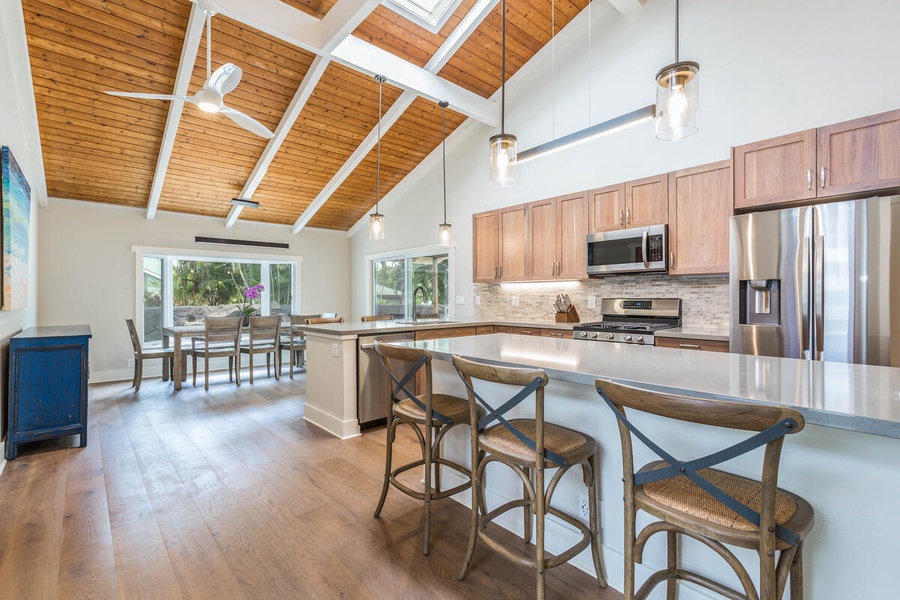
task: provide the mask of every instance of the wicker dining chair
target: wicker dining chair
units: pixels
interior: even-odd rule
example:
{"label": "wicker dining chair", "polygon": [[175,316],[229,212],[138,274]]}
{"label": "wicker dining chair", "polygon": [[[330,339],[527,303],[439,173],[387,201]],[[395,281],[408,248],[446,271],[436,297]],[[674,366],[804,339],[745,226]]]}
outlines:
{"label": "wicker dining chair", "polygon": [[[544,416],[544,390],[550,379],[543,370],[494,366],[454,356],[453,363],[465,383],[469,399],[471,434],[471,453],[474,458],[472,473],[472,507],[468,546],[458,578],[463,580],[473,558],[477,540],[481,539],[492,549],[513,562],[530,566],[535,569],[537,599],[543,600],[545,596],[544,571],[565,563],[590,546],[595,571],[600,587],[607,586],[600,554],[597,482],[599,469],[598,444],[594,438],[576,430],[546,422]],[[580,465],[589,500],[589,524],[550,505],[552,495],[562,477],[572,468]],[[485,468],[492,462],[503,464],[513,471],[523,482],[523,498],[510,501],[488,513],[485,496]],[[488,524],[507,512],[517,508],[524,509],[524,542],[531,543],[533,520],[535,525],[535,558],[522,556],[520,548],[506,547],[486,529]],[[547,515],[552,515],[574,527],[582,536],[575,544],[554,557],[548,557],[545,548],[545,520]],[[512,397],[488,401],[475,390],[475,381],[499,384],[518,390]],[[533,396],[534,418],[507,418],[503,415]],[[548,468],[557,470],[545,488],[545,472]],[[487,416],[482,417],[479,411],[483,406]]]}
{"label": "wicker dining chair", "polygon": [[290,315],[289,323],[283,323],[286,327],[282,332],[280,343],[282,351],[287,350],[289,355],[289,375],[292,380],[294,376],[294,369],[300,367],[304,366],[306,345],[305,332],[297,327],[306,324],[307,319],[316,318],[320,318],[319,314],[297,315]]}
{"label": "wicker dining chair", "polygon": [[[790,575],[790,599],[801,600],[803,592],[802,546],[815,521],[813,509],[803,498],[777,487],[780,458],[785,436],[803,430],[804,420],[799,412],[785,407],[720,401],[649,391],[600,379],[596,381],[597,391],[616,415],[622,444],[625,517],[625,563],[624,594],[626,599],[644,599],[660,582],[667,581],[667,599],[676,598],[678,581],[693,582],[728,598],[781,599]],[[675,457],[644,434],[633,421],[634,413],[646,413],[678,421],[755,433],[747,439],[703,457],[684,461]],[[718,554],[736,573],[742,592],[679,565],[678,536],[685,536],[700,542]],[[642,562],[644,547],[651,536],[664,532],[667,536],[667,566],[651,575],[635,594],[635,563]],[[754,479],[711,468],[762,446],[764,450],[760,479]],[[758,554],[760,574],[758,591],[747,570],[725,544],[751,549]],[[637,438],[661,459],[634,470],[633,436]],[[636,516],[641,509],[656,519],[636,534]]]}
{"label": "wicker dining chair", "polygon": [[174,357],[173,348],[144,348],[141,343],[134,321],[129,318],[125,319],[133,347],[134,357],[134,370],[132,386],[137,393],[140,389],[143,375],[142,369],[144,360],[162,359],[162,380],[166,381],[174,375]]}
{"label": "wicker dining chair", "polygon": [[276,380],[280,378],[281,367],[280,328],[282,321],[280,314],[273,316],[250,316],[249,321],[248,338],[246,343],[241,343],[240,352],[249,356],[249,380],[252,385],[254,381],[254,357],[259,354],[265,354],[267,377],[271,375],[271,363],[273,356],[275,360],[275,376]]}
{"label": "wicker dining chair", "polygon": [[[456,426],[468,423],[469,405],[464,399],[449,395],[433,393],[432,382],[431,353],[426,350],[386,344],[376,340],[374,346],[388,375],[388,416],[385,466],[382,491],[374,515],[377,519],[381,512],[391,485],[410,497],[423,501],[425,513],[423,554],[430,554],[431,506],[433,501],[449,497],[472,486],[470,470],[441,456],[441,444],[448,432]],[[397,467],[393,466],[393,446],[397,428],[407,424],[415,433],[420,444],[421,458]],[[451,468],[465,477],[465,482],[450,489],[441,489],[441,467]],[[422,490],[414,489],[406,485],[398,476],[411,470],[424,474]],[[424,394],[415,394],[416,377],[420,370],[424,370]],[[413,365],[408,370],[403,367]]]}
{"label": "wicker dining chair", "polygon": [[191,338],[191,346],[188,351],[192,357],[193,375],[193,385],[196,386],[197,374],[197,360],[202,357],[204,361],[204,389],[209,390],[209,364],[211,358],[227,357],[229,361],[229,382],[233,374],[237,385],[240,386],[240,341],[242,330],[243,317],[237,317],[206,317],[204,325],[205,325],[203,337],[196,336]]}

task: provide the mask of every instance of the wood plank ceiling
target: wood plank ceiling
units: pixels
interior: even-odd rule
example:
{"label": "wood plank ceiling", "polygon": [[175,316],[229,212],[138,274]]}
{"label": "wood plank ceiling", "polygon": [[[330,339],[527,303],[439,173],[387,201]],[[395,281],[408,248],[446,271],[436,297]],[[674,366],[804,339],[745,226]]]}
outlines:
{"label": "wood plank ceiling", "polygon": [[[111,97],[104,90],[172,94],[192,4],[187,0],[22,0],[49,196],[146,208],[149,200],[169,108],[169,102]],[[260,209],[242,211],[241,218],[291,226],[313,204],[378,124],[378,85],[370,75],[331,61],[272,159],[252,198],[260,203]],[[158,205],[160,210],[225,218],[267,147],[267,141],[244,130],[222,115],[204,113],[186,103],[173,145]],[[227,95],[226,103],[275,130],[316,57],[314,53],[220,14],[212,18],[212,68],[231,61],[243,69],[243,78],[237,89]],[[383,5],[376,6],[353,32],[353,36],[423,69],[479,1],[463,0],[437,33],[430,32]],[[391,127],[383,130],[381,193],[383,197],[441,143],[441,110],[433,100],[418,96]],[[500,87],[500,6],[499,2],[439,70],[437,77],[487,99]],[[587,5],[587,0],[507,0],[507,77],[511,76],[551,39],[551,6],[555,5],[555,24],[557,33]],[[335,188],[307,226],[347,231],[375,204],[375,152],[373,148]],[[331,0],[280,0],[284,5],[321,20],[337,2]],[[193,65],[188,93],[193,94],[205,82],[205,36]],[[385,113],[404,91],[389,81],[384,86]],[[467,117],[451,105],[447,112],[447,133],[454,131]]]}

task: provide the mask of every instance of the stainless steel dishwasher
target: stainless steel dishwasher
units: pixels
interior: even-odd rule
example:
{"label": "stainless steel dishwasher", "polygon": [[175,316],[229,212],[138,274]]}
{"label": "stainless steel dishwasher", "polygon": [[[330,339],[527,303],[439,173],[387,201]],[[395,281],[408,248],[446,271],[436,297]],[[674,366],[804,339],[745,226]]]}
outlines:
{"label": "stainless steel dishwasher", "polygon": [[[358,390],[358,416],[360,427],[368,427],[386,422],[389,392],[388,387],[388,377],[374,348],[375,340],[386,342],[412,341],[416,338],[413,332],[402,332],[404,333],[364,335],[358,337],[358,352],[357,356],[358,372],[357,386]],[[404,363],[407,369],[412,367],[412,363]]]}

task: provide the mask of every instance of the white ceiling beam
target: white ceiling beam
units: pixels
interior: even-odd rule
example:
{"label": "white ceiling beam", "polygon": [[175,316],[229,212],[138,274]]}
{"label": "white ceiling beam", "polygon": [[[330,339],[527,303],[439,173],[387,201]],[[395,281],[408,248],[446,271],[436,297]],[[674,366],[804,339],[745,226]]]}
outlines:
{"label": "white ceiling beam", "polygon": [[609,0],[609,3],[622,14],[625,15],[641,7],[644,0]]}
{"label": "white ceiling beam", "polygon": [[[347,178],[364,159],[378,141],[377,123],[367,136],[297,220],[293,227],[293,233],[299,233]],[[416,98],[416,94],[409,92],[403,92],[384,115],[381,120],[382,135],[392,127]]]}
{"label": "white ceiling beam", "polygon": [[322,35],[321,53],[329,54],[363,22],[375,9],[380,4],[380,0],[338,0],[321,21]]}
{"label": "white ceiling beam", "polygon": [[[170,102],[165,128],[149,197],[146,216],[148,220],[154,219],[156,213],[182,113],[184,102],[179,100]],[[187,95],[189,85],[205,24],[205,15],[196,4],[191,9],[178,69],[172,94],[182,96]]]}
{"label": "white ceiling beam", "polygon": [[[279,0],[214,0],[215,7],[219,13],[286,42],[319,55],[323,46],[322,21]],[[197,0],[190,0],[196,4]]]}
{"label": "white ceiling beam", "polygon": [[390,83],[430,99],[435,102],[446,101],[458,112],[488,125],[500,126],[500,109],[497,104],[457,85],[451,83],[422,68],[412,64],[392,54],[358,38],[349,36],[331,53],[334,59],[356,70],[365,72],[371,75],[384,75]]}
{"label": "white ceiling beam", "polygon": [[[289,133],[302,110],[321,78],[330,63],[328,59],[322,56],[316,56],[277,127],[247,181],[241,191],[240,198],[245,199],[250,199],[263,179],[269,166]],[[232,228],[242,211],[243,206],[232,206],[226,220],[226,228]]]}
{"label": "white ceiling beam", "polygon": [[437,73],[450,59],[497,5],[501,0],[478,0],[474,6],[470,9],[440,47],[426,64],[424,69],[432,73]]}

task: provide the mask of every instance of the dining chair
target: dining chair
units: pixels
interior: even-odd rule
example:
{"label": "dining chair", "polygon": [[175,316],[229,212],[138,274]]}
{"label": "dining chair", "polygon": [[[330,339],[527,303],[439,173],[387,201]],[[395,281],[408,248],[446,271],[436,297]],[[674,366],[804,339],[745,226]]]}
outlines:
{"label": "dining chair", "polygon": [[389,321],[394,320],[394,315],[388,314],[384,314],[380,315],[366,315],[361,317],[361,322]]}
{"label": "dining chair", "polygon": [[187,352],[192,356],[193,374],[193,385],[196,386],[197,372],[197,361],[200,356],[204,359],[204,379],[205,389],[209,390],[209,363],[211,358],[227,357],[229,361],[229,381],[232,381],[233,374],[237,385],[240,386],[240,341],[242,330],[243,317],[206,317],[204,325],[204,337],[191,337],[191,347]]}
{"label": "dining chair", "polygon": [[252,385],[254,381],[254,356],[265,353],[266,359],[267,377],[271,375],[271,358],[275,358],[275,376],[276,380],[280,378],[281,365],[280,354],[280,328],[282,320],[280,315],[273,316],[252,316],[249,320],[248,341],[240,345],[240,352],[249,355],[249,380]]}
{"label": "dining chair", "polygon": [[[380,516],[390,486],[415,499],[423,501],[425,510],[423,554],[430,554],[431,508],[433,501],[452,496],[471,487],[471,471],[465,467],[441,456],[441,444],[448,432],[458,425],[465,426],[469,419],[469,405],[465,399],[443,393],[432,393],[432,357],[430,351],[387,344],[376,340],[373,344],[387,374],[388,421],[384,475],[381,495],[374,514],[375,519]],[[415,460],[396,467],[393,466],[393,446],[397,428],[407,424],[415,433],[420,445],[421,453]],[[441,489],[441,467],[451,468],[464,477],[466,481],[450,489]],[[410,487],[399,478],[409,470],[416,474],[416,481],[424,473],[422,486]],[[420,370],[424,373],[424,394],[415,394],[416,377]]]}
{"label": "dining chair", "polygon": [[321,318],[319,314],[299,315],[291,314],[288,323],[282,323],[288,327],[282,334],[280,340],[281,351],[287,350],[289,354],[289,375],[292,380],[294,376],[294,369],[305,365],[305,355],[306,345],[305,332],[297,327],[306,324],[306,319],[317,318]]}
{"label": "dining chair", "polygon": [[[143,347],[140,341],[133,319],[125,318],[133,348],[134,356],[134,370],[132,386],[137,393],[140,388],[142,380],[142,366],[144,360],[162,359],[162,381],[168,381],[174,374],[174,348],[158,348],[154,347],[148,348]],[[183,357],[183,364],[185,364]]]}
{"label": "dining chair", "polygon": [[[678,581],[692,582],[728,598],[781,599],[790,577],[790,599],[801,600],[803,595],[802,546],[815,521],[813,509],[803,498],[776,486],[784,437],[802,431],[805,421],[800,413],[787,407],[713,400],[652,391],[598,379],[595,388],[617,418],[622,447],[625,520],[625,556],[624,593],[626,599],[645,599],[659,583],[667,582],[666,598],[676,598]],[[680,421],[701,425],[705,431],[692,434],[697,439],[722,428],[746,432],[750,436],[724,449],[716,445],[708,455],[687,460],[674,456],[675,446],[667,449],[641,431],[640,412],[667,419],[667,425],[677,427]],[[695,539],[718,554],[735,573],[740,590],[680,566],[678,536]],[[666,533],[667,565],[650,576],[635,594],[635,563],[642,563],[645,544],[657,533]],[[760,478],[745,477],[713,467],[763,447]],[[755,551],[759,562],[759,589],[746,569],[726,544]],[[633,437],[659,458],[635,470]],[[641,510],[658,520],[649,522],[638,535],[636,528],[637,513]]]}
{"label": "dining chair", "polygon": [[306,324],[324,324],[339,323],[343,323],[343,318],[339,317],[321,317],[317,318],[306,318]]}
{"label": "dining chair", "polygon": [[[607,587],[600,552],[597,488],[599,469],[599,445],[593,437],[579,431],[544,421],[544,390],[550,379],[544,370],[501,367],[453,356],[453,364],[462,378],[468,393],[470,411],[472,471],[472,499],[468,546],[458,578],[463,580],[473,558],[477,540],[482,539],[486,545],[512,562],[533,567],[536,577],[536,598],[545,599],[545,570],[564,564],[590,546],[595,573],[600,587]],[[588,492],[588,523],[554,507],[550,502],[560,480],[574,467],[580,467],[583,482]],[[492,510],[487,510],[485,487],[486,466],[493,462],[505,465],[522,481],[523,498],[511,500]],[[530,545],[534,528],[534,551],[523,557],[521,546],[507,546],[486,527],[492,521],[516,508],[522,508],[524,515],[524,542]],[[545,525],[548,514],[571,526],[579,536],[571,546],[554,556],[547,556],[545,545]],[[534,418],[511,418],[506,414],[519,405],[533,407]],[[475,390],[476,382],[496,384],[490,387],[491,398]],[[556,470],[545,487],[545,470]],[[478,409],[483,409],[487,416],[482,416]]]}

